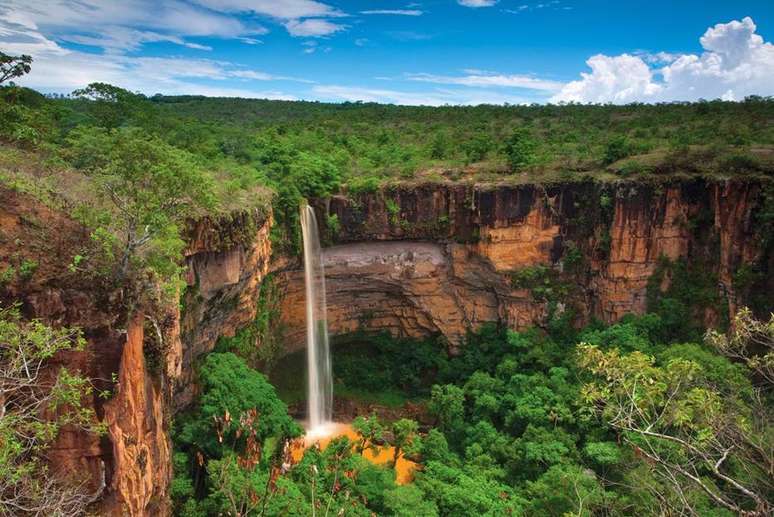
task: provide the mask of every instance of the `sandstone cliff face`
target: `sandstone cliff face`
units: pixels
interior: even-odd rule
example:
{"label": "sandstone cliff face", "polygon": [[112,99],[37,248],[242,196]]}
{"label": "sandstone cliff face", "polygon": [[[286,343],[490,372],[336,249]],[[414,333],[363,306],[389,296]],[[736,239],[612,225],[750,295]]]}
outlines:
{"label": "sandstone cliff face", "polygon": [[109,490],[103,503],[106,507],[131,516],[154,515],[165,515],[169,512],[166,502],[168,484],[171,480],[171,446],[167,434],[168,430],[165,424],[164,389],[160,379],[149,375],[143,352],[144,332],[144,314],[138,313],[132,316],[129,322],[119,368],[117,393],[104,405],[104,419],[108,426],[112,450],[112,469],[115,474],[110,481]]}
{"label": "sandstone cliff face", "polygon": [[[718,289],[733,312],[737,305],[732,278],[740,266],[761,260],[752,220],[762,198],[762,185],[750,182],[710,182],[694,180],[663,185],[575,183],[551,187],[531,186],[506,186],[483,188],[468,185],[398,188],[350,197],[338,196],[316,205],[319,212],[337,216],[340,226],[339,234],[328,236],[338,244],[325,250],[330,329],[333,334],[359,330],[388,330],[400,336],[444,335],[453,346],[459,343],[467,331],[484,322],[499,322],[517,330],[543,322],[551,310],[575,307],[579,324],[595,317],[611,323],[626,314],[645,312],[647,284],[662,258],[707,264],[718,277]],[[283,314],[290,350],[303,345],[303,276],[291,267],[280,275],[286,291]],[[511,283],[512,274],[540,264],[572,285],[551,309],[546,298]],[[582,257],[582,267],[568,274],[572,254]],[[720,319],[720,306],[706,313],[707,324]]]}
{"label": "sandstone cliff face", "polygon": [[[63,325],[80,328],[89,344],[84,351],[63,353],[54,358],[50,366],[52,372],[62,366],[90,377],[94,388],[93,399],[84,401],[108,427],[103,437],[74,428],[63,429],[52,447],[47,452],[52,474],[85,481],[94,499],[95,512],[108,515],[166,515],[171,466],[168,423],[166,371],[150,372],[144,357],[144,315],[138,310],[128,318],[121,291],[92,278],[82,278],[80,273],[67,267],[74,255],[88,248],[89,234],[85,229],[62,213],[49,209],[30,197],[0,187],[0,271],[24,261],[36,264],[33,273],[26,278],[16,278],[0,288],[1,304],[19,303],[26,316],[40,319],[54,326]],[[174,321],[177,315],[157,312],[149,315],[157,324],[163,342],[173,344],[178,338]],[[97,395],[104,390],[113,394],[107,401]]]}
{"label": "sandstone cliff face", "polygon": [[[192,363],[199,354],[211,350],[218,336],[232,333],[254,317],[258,291],[272,251],[267,237],[271,222],[259,213],[243,213],[217,220],[204,219],[190,226],[188,236],[187,263],[191,287],[184,296],[193,310],[185,312],[183,320],[178,308],[126,307],[120,290],[83,277],[67,268],[73,256],[88,246],[89,232],[62,213],[50,209],[31,198],[0,186],[0,272],[27,260],[37,264],[31,276],[0,285],[0,304],[19,303],[26,317],[39,318],[50,324],[80,327],[88,343],[85,351],[64,353],[54,358],[50,368],[66,367],[90,377],[95,389],[93,400],[85,401],[107,425],[107,434],[102,437],[76,429],[65,428],[47,454],[53,474],[87,480],[97,515],[163,516],[169,513],[168,487],[172,476],[169,425],[174,409],[185,404],[192,397]],[[148,349],[156,349],[155,364],[148,364]],[[106,389],[113,395],[105,401],[96,394]]]}
{"label": "sandstone cliff face", "polygon": [[271,255],[271,244],[269,234],[273,220],[258,213],[243,213],[232,219],[215,224],[206,218],[193,225],[189,232],[189,243],[186,253],[187,277],[188,287],[181,300],[185,308],[180,322],[181,334],[181,351],[178,362],[172,366],[175,396],[173,402],[175,409],[184,407],[191,402],[195,394],[193,383],[194,370],[193,363],[202,354],[211,351],[220,336],[233,336],[236,331],[246,326],[255,318],[262,281],[268,272]]}

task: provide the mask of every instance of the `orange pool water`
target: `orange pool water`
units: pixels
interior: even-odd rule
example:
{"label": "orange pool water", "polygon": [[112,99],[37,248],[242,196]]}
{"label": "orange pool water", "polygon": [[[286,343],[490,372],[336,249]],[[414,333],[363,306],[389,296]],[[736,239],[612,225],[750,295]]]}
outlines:
{"label": "orange pool water", "polygon": [[[332,439],[342,436],[346,436],[354,442],[359,439],[357,434],[349,424],[341,423],[333,423],[328,425],[323,429],[317,432],[307,434],[304,438],[304,446],[295,448],[292,451],[293,460],[297,462],[303,457],[304,449],[309,447],[316,443],[323,449],[325,448]],[[414,462],[406,459],[401,456],[398,460],[395,467],[396,475],[396,482],[399,484],[406,484],[412,481],[413,477],[413,472],[416,466]],[[394,452],[394,448],[386,445],[378,448],[376,454],[370,449],[364,450],[363,457],[375,464],[391,464]]]}

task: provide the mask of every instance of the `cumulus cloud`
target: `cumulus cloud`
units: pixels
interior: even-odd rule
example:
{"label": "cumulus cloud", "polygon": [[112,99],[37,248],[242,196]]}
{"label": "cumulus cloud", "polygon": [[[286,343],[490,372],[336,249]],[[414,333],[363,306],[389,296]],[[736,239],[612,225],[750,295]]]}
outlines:
{"label": "cumulus cloud", "polygon": [[580,74],[582,79],[568,83],[551,101],[614,103],[674,101],[685,101],[722,98],[728,100],[739,100],[749,95],[774,95],[774,46],[756,33],[756,25],[750,17],[718,24],[708,29],[699,40],[704,51],[700,55],[690,54],[675,55],[667,54],[656,55],[668,63],[661,68],[651,68],[647,61],[653,62],[640,56],[625,54],[617,56],[595,55],[587,61],[592,72]]}
{"label": "cumulus cloud", "polygon": [[475,87],[502,87],[519,88],[548,91],[558,91],[563,87],[563,83],[534,77],[526,75],[511,75],[475,70],[468,70],[469,75],[461,76],[447,76],[422,73],[412,74],[407,74],[408,80],[441,84],[452,84]]}
{"label": "cumulus cloud", "polygon": [[291,20],[286,23],[285,26],[291,35],[297,37],[320,37],[327,36],[345,29],[345,26],[333,23],[327,20],[321,19],[311,18],[303,20]]}
{"label": "cumulus cloud", "polygon": [[[276,90],[257,89],[211,84],[229,81],[247,85],[251,82],[284,81],[308,81],[249,69],[227,62],[209,59],[193,59],[178,57],[159,57],[137,56],[120,52],[93,53],[77,51],[65,48],[36,29],[36,23],[27,23],[26,19],[11,16],[6,18],[0,17],[0,45],[4,51],[14,54],[31,54],[34,59],[32,71],[20,79],[18,83],[45,91],[66,92],[82,87],[92,82],[105,82],[148,94],[160,93],[169,94],[191,94],[279,99],[295,98]],[[140,36],[133,34],[126,41],[134,41],[138,38],[145,41],[155,40],[163,36],[144,34]],[[79,42],[85,44],[97,44],[102,42],[85,39]]]}
{"label": "cumulus cloud", "polygon": [[490,7],[496,4],[500,0],[457,0],[457,3],[463,6],[468,7],[475,8],[486,7]]}

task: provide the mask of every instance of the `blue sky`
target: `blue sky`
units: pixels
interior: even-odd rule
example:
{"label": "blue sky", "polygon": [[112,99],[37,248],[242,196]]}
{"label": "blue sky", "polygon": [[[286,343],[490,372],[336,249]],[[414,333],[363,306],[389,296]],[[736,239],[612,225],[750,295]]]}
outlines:
{"label": "blue sky", "polygon": [[458,104],[548,102],[653,102],[707,98],[740,99],[749,94],[774,95],[774,1],[710,1],[486,0],[428,0],[416,2],[385,0],[95,0],[0,0],[0,51],[31,54],[35,59],[32,74],[19,82],[49,92],[67,92],[93,81],[105,81],[145,93],[194,94],[333,101],[358,100],[411,104]]}

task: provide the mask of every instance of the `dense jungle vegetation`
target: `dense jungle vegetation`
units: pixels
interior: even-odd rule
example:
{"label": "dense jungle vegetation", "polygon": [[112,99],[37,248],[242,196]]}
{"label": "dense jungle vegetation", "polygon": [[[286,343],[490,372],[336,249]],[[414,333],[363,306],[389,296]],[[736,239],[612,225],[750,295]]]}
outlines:
{"label": "dense jungle vegetation", "polygon": [[[203,394],[196,408],[177,420],[173,494],[179,515],[419,515],[424,516],[535,515],[767,515],[774,500],[772,449],[774,438],[771,416],[774,363],[774,319],[761,323],[742,310],[730,337],[711,331],[696,343],[676,341],[695,330],[691,327],[668,326],[657,313],[627,318],[609,328],[596,323],[577,332],[563,319],[554,321],[549,331],[537,329],[519,333],[488,325],[469,337],[458,356],[447,356],[443,343],[394,340],[386,336],[373,336],[371,353],[336,355],[337,386],[375,394],[396,390],[427,408],[429,419],[421,423],[404,417],[388,421],[365,414],[354,421],[358,439],[338,438],[322,451],[312,448],[295,464],[285,448],[302,432],[264,376],[239,356],[227,351],[209,354],[200,370]],[[395,447],[398,455],[418,462],[412,484],[396,485],[393,464],[374,465],[359,455],[365,448]]]}
{"label": "dense jungle vegetation", "polygon": [[[354,422],[359,440],[338,439],[323,451],[310,448],[296,465],[288,458],[288,444],[302,432],[258,365],[267,363],[238,337],[224,342],[197,365],[201,395],[192,408],[174,421],[174,509],[178,515],[410,515],[414,516],[587,515],[770,515],[774,506],[774,429],[771,410],[774,375],[774,320],[759,321],[743,309],[728,336],[699,328],[687,317],[692,300],[677,295],[653,301],[653,312],[606,327],[597,323],[579,331],[559,316],[546,327],[519,333],[489,326],[470,336],[458,356],[449,356],[441,341],[401,342],[373,336],[370,356],[344,355],[335,368],[339,387],[378,397],[381,390],[399,394],[425,407],[429,420],[383,419],[365,414]],[[667,105],[418,107],[145,96],[104,84],[93,84],[66,97],[51,98],[14,85],[0,87],[0,184],[70,214],[90,231],[89,247],[66,259],[72,275],[112,285],[163,283],[169,303],[178,303],[185,222],[200,215],[272,208],[278,221],[273,236],[277,253],[297,250],[297,211],[301,199],[375,188],[386,182],[480,181],[549,182],[585,179],[658,181],[682,175],[769,177],[774,167],[774,99],[751,98],[739,103],[717,101]],[[88,380],[64,370],[42,385],[37,370],[58,351],[85,346],[77,329],[52,329],[37,321],[24,321],[15,307],[0,309],[0,394],[20,390],[0,419],[0,495],[15,494],[3,501],[44,513],[82,510],[90,501],[49,481],[43,451],[64,424],[104,432],[93,413],[81,407],[81,398],[92,395]],[[396,485],[392,466],[370,464],[357,451],[387,445],[418,464],[412,484]],[[0,271],[0,288],[34,277],[36,263],[10,256]],[[0,60],[23,74],[29,63]],[[44,409],[59,416],[48,424],[38,417]],[[247,331],[261,334],[265,321]]]}

